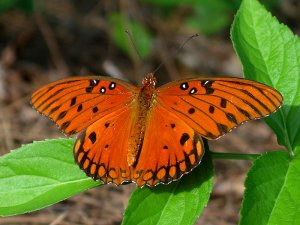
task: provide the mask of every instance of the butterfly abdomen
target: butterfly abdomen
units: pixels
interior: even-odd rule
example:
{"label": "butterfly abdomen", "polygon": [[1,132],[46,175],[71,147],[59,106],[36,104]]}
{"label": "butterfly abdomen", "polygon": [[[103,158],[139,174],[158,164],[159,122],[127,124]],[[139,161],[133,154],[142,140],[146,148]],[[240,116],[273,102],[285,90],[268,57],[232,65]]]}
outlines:
{"label": "butterfly abdomen", "polygon": [[134,104],[134,110],[133,119],[128,145],[127,161],[129,166],[134,166],[137,159],[140,151],[142,147],[146,128],[146,124],[149,113],[150,114],[152,103],[154,98],[155,86],[155,79],[152,74],[149,74],[144,80],[138,96],[137,100]]}

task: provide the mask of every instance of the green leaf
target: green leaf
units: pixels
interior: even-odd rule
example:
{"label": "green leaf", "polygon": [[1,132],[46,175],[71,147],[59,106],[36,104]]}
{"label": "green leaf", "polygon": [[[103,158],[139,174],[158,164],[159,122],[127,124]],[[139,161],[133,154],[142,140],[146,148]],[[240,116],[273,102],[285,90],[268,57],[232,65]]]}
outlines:
{"label": "green leaf", "polygon": [[135,21],[130,21],[126,18],[120,14],[111,14],[109,17],[110,24],[113,29],[113,34],[112,32],[113,39],[116,43],[126,54],[130,54],[130,50],[134,49],[134,47],[127,36],[125,32],[125,30],[129,30],[133,38],[134,44],[136,46],[137,50],[142,58],[146,58],[150,55],[152,47],[152,43],[153,39],[152,36],[148,30],[140,24]]}
{"label": "green leaf", "polygon": [[279,143],[287,147],[290,151],[300,144],[300,121],[299,117],[300,113],[300,43],[299,38],[292,33],[289,28],[284,25],[279,23],[276,18],[272,16],[257,0],[244,0],[236,16],[232,27],[231,34],[232,39],[235,49],[243,64],[244,72],[246,78],[253,79],[267,84],[276,88],[284,96],[284,104],[279,111],[266,119],[266,121],[271,127],[277,135]]}
{"label": "green leaf", "polygon": [[[256,224],[257,225],[271,225],[275,224],[286,225],[300,224],[300,194],[299,190],[300,184],[300,178],[299,174],[300,170],[300,155],[298,154],[291,159],[286,152],[280,151],[267,153],[255,160],[252,167],[249,172],[245,184],[246,188],[242,205],[240,225]],[[299,153],[300,147],[294,151]]]}
{"label": "green leaf", "polygon": [[72,150],[74,142],[74,139],[60,139],[58,140],[48,140],[25,145],[18,149],[11,152],[0,158],[0,216],[9,216],[28,212],[48,206],[91,188],[99,185],[101,182],[96,182],[86,176],[74,162]]}
{"label": "green leaf", "polygon": [[195,221],[200,215],[203,209],[207,204],[213,185],[213,170],[212,161],[208,153],[204,158],[200,165],[190,173],[184,176],[180,180],[167,185],[160,185],[153,188],[143,187],[145,188],[135,190],[132,195],[124,216],[123,225],[132,224],[139,225],[143,224],[147,225],[168,224],[182,224],[186,225],[195,223]]}

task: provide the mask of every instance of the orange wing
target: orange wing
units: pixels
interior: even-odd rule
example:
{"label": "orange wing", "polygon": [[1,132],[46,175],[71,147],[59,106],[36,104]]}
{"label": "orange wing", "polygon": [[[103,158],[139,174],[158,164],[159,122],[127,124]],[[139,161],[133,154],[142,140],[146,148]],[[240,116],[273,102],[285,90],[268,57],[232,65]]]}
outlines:
{"label": "orange wing", "polygon": [[105,183],[114,183],[118,185],[126,181],[131,181],[132,168],[129,167],[127,162],[128,140],[129,135],[132,124],[132,118],[131,108],[127,107],[115,111],[115,112],[104,117],[95,122],[84,131],[79,134],[74,146],[74,154],[75,160],[80,167],[80,168],[84,170],[86,174],[96,180],[101,180]]}
{"label": "orange wing", "polygon": [[171,112],[155,103],[153,103],[150,116],[146,124],[146,130],[142,147],[136,164],[132,173],[132,181],[136,182],[138,186],[145,186],[143,185],[153,186],[159,183],[168,183],[179,178],[184,174],[189,172],[199,164],[204,153],[204,149],[201,137],[187,124],[182,120]]}
{"label": "orange wing", "polygon": [[133,181],[140,187],[145,185],[152,186],[162,183],[168,183],[179,178],[184,174],[190,171],[199,164],[204,153],[203,145],[201,137],[190,127],[177,117],[171,114],[162,107],[152,107],[154,108],[148,121],[142,149],[140,151],[136,165],[129,167],[127,162],[128,140],[132,123],[132,108],[128,108],[119,110],[114,113],[102,118],[90,126],[79,135],[74,146],[74,152],[75,160],[80,167],[89,176],[96,180],[101,180],[105,183],[114,183],[118,185],[128,181]]}
{"label": "orange wing", "polygon": [[283,99],[280,93],[274,89],[263,84],[254,81],[237,78],[217,78],[215,79],[193,79],[174,82],[169,83],[157,89],[157,100],[160,105],[164,107],[186,123],[202,136],[208,139],[215,139],[230,131],[235,127],[248,120],[261,118],[270,114],[276,110],[281,106]]}
{"label": "orange wing", "polygon": [[68,135],[72,135],[80,132],[96,121],[120,108],[125,107],[133,100],[138,92],[138,88],[131,84],[117,79],[96,76],[94,77],[82,77],[70,78],[51,83],[38,90],[32,95],[31,102],[34,108],[42,114],[51,118],[64,133]]}

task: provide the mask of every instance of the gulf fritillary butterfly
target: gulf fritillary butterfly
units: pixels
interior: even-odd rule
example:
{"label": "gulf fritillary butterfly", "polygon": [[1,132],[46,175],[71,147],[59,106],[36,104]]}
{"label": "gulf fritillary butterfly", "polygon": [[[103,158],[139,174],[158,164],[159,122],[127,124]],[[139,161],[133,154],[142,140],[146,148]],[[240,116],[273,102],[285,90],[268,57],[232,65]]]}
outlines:
{"label": "gulf fritillary butterfly", "polygon": [[141,87],[137,87],[125,81],[106,77],[79,77],[66,79],[51,83],[36,91],[32,96],[31,101],[34,108],[45,116],[50,117],[67,136],[78,134],[73,150],[76,162],[84,172],[95,180],[101,180],[105,183],[121,184],[126,181],[134,182],[139,186],[153,186],[159,183],[168,183],[179,178],[184,174],[189,172],[199,164],[204,153],[204,149],[201,136],[209,140],[218,138],[244,122],[249,120],[261,118],[270,114],[281,106],[283,99],[280,93],[272,88],[254,81],[237,78],[190,79],[172,82],[155,89],[156,80],[153,73],[149,73],[143,80]]}

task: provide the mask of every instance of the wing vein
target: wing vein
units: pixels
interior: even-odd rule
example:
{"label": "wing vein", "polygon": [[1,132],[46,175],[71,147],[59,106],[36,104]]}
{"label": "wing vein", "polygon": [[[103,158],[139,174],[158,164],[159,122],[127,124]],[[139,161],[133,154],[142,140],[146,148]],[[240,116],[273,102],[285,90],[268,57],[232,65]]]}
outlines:
{"label": "wing vein", "polygon": [[[240,89],[226,85],[225,85],[221,83],[219,85],[233,89],[241,92],[245,94],[256,101],[259,104],[267,111],[270,113],[271,113],[271,111],[265,104],[260,101],[252,94],[248,91],[246,90]],[[259,91],[261,94],[261,91],[257,88],[254,86],[250,86],[253,87]]]}

